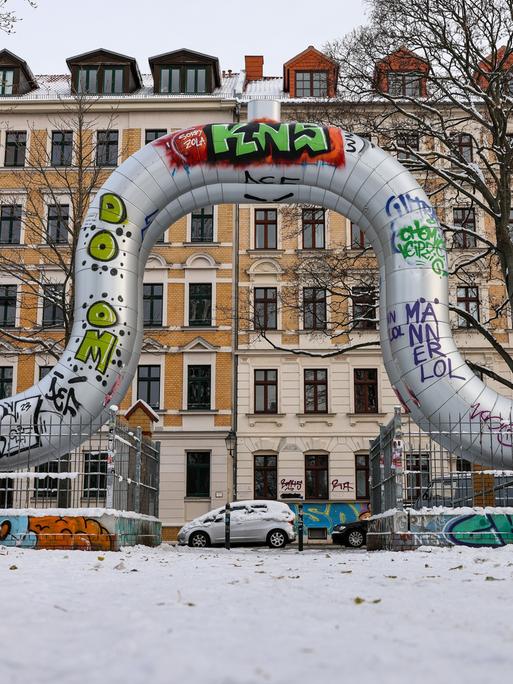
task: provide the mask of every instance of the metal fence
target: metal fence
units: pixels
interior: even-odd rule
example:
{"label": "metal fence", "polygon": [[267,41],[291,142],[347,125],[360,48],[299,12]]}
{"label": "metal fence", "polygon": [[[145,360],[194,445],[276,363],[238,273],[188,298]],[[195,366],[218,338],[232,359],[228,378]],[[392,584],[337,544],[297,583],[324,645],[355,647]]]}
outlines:
{"label": "metal fence", "polygon": [[420,429],[409,416],[401,413],[401,409],[397,407],[392,421],[386,426],[380,428],[380,435],[370,444],[371,508],[374,515],[392,509],[415,508],[442,506],[448,507],[475,506],[513,506],[513,471],[499,467],[492,469],[473,464],[454,454],[439,444],[437,437],[458,431],[476,431],[475,423],[460,421],[453,425],[443,425],[425,432]]}
{"label": "metal fence", "polygon": [[73,426],[69,443],[79,430],[85,440],[79,448],[71,448],[66,455],[38,466],[31,466],[28,453],[26,466],[10,472],[0,473],[0,508],[58,508],[62,509],[83,508],[110,508],[158,516],[159,499],[160,444],[142,435],[140,428],[131,429],[115,413],[108,425],[96,432],[91,426]]}

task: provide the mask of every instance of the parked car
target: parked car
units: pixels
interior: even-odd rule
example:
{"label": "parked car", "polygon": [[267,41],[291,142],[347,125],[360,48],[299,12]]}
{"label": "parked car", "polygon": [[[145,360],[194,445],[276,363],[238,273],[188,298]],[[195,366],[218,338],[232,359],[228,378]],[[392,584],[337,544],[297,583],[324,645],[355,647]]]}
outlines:
{"label": "parked car", "polygon": [[333,530],[331,534],[333,542],[342,545],[358,548],[366,544],[366,540],[368,524],[368,520],[365,519],[334,526]]}
{"label": "parked car", "polygon": [[[256,500],[252,501],[239,501],[231,505],[230,528],[230,541],[235,544],[252,543],[266,543],[272,548],[281,548],[295,539],[294,514],[286,504],[275,501]],[[204,547],[224,543],[225,535],[225,507],[213,510],[184,525],[178,533],[178,544],[187,545],[194,547]]]}

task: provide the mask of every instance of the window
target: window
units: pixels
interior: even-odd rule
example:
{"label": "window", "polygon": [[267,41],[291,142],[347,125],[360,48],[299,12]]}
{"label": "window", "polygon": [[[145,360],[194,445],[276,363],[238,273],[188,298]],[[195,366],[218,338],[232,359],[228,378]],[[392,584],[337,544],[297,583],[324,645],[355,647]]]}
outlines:
{"label": "window", "polygon": [[259,370],[254,370],[254,407],[255,413],[277,413],[277,370]]}
{"label": "window", "polygon": [[70,166],[72,163],[72,155],[73,135],[72,131],[53,131],[52,134],[51,159],[51,165],[56,167],[63,166]]}
{"label": "window", "polygon": [[62,327],[64,323],[64,313],[62,305],[64,294],[64,285],[61,284],[43,285],[43,309],[42,324],[46,327]]}
{"label": "window", "polygon": [[365,233],[357,224],[351,222],[351,249],[364,249],[370,246],[370,243],[367,241]]}
{"label": "window", "polygon": [[405,453],[405,468],[406,482],[405,503],[413,504],[419,500],[424,492],[428,489],[430,481],[430,470],[429,453]]}
{"label": "window", "polygon": [[255,249],[277,249],[277,209],[255,209]]}
{"label": "window", "polygon": [[103,94],[122,94],[124,89],[123,86],[124,67],[104,67],[103,90]]}
{"label": "window", "polygon": [[181,65],[167,65],[160,68],[160,92],[172,94],[184,93],[191,94],[201,94],[207,92],[207,72],[208,68],[204,65],[189,65],[185,66]]}
{"label": "window", "polygon": [[456,154],[462,157],[464,161],[468,163],[473,161],[473,149],[472,136],[469,134],[463,133],[459,133],[451,136],[452,142],[454,146]]}
{"label": "window", "polygon": [[369,500],[369,458],[368,454],[355,456],[355,468],[356,490],[356,500],[360,499]]}
{"label": "window", "polygon": [[322,209],[302,209],[302,223],[303,245],[304,249],[325,249],[325,211]]}
{"label": "window", "polygon": [[397,147],[406,148],[406,149],[402,151],[398,150],[397,155],[397,159],[400,161],[414,161],[415,157],[412,152],[407,151],[410,149],[419,152],[419,136],[416,132],[406,131],[397,135],[396,142]]}
{"label": "window", "polygon": [[303,324],[305,330],[326,330],[326,291],[324,288],[312,287],[303,289]]}
{"label": "window", "polygon": [[353,318],[353,328],[359,330],[375,330],[377,322],[376,319],[376,295],[373,286],[357,286],[352,288]]}
{"label": "window", "polygon": [[80,94],[98,94],[98,66],[92,67],[81,67],[78,71],[77,92]]}
{"label": "window", "polygon": [[[468,207],[461,208],[453,208],[453,223],[455,228],[462,228],[467,230],[476,231],[476,224],[475,209]],[[453,246],[456,248],[473,248],[477,246],[476,240],[476,236],[463,232],[455,232],[453,235]]]}
{"label": "window", "polygon": [[415,97],[421,95],[421,74],[414,72],[396,72],[390,71],[388,74],[388,92],[390,95],[398,97],[403,96]]}
{"label": "window", "polygon": [[207,327],[212,325],[212,284],[208,283],[191,283],[189,286],[189,326]]}
{"label": "window", "polygon": [[186,82],[185,93],[206,93],[206,74],[207,72],[206,67],[202,66],[194,67],[188,66],[186,69]]}
{"label": "window", "polygon": [[354,397],[355,413],[378,413],[378,396],[377,373],[377,369],[354,369]]}
{"label": "window", "polygon": [[328,93],[327,89],[328,75],[326,71],[295,71],[295,93],[296,97],[326,97]]}
{"label": "window", "polygon": [[143,289],[144,326],[162,326],[163,302],[163,284],[144,284]]}
{"label": "window", "polygon": [[83,492],[83,497],[90,499],[102,499],[106,497],[107,481],[107,470],[108,452],[84,452],[84,469]]}
{"label": "window", "polygon": [[137,398],[143,400],[151,407],[155,409],[160,409],[160,382],[161,370],[160,365],[140,365],[138,368],[137,393]]}
{"label": "window", "polygon": [[204,242],[213,242],[214,210],[213,206],[208,206],[194,211],[191,215],[191,242],[195,243]]}
{"label": "window", "polygon": [[255,330],[277,330],[277,288],[273,287],[258,287],[254,289],[254,324]]}
{"label": "window", "polygon": [[[59,485],[59,478],[53,478],[49,476],[42,478],[34,478],[34,498],[56,498],[58,493]],[[55,474],[60,472],[60,464],[59,460],[55,460],[35,466],[34,472],[39,474],[44,473]]]}
{"label": "window", "polygon": [[328,499],[328,455],[305,455],[305,499]]}
{"label": "window", "polygon": [[0,327],[14,327],[16,320],[17,287],[16,285],[15,285],[0,285]]}
{"label": "window", "polygon": [[47,241],[51,244],[63,244],[68,242],[69,212],[69,205],[65,204],[53,204],[48,206],[47,235]]}
{"label": "window", "polygon": [[7,167],[23,167],[25,163],[26,147],[27,135],[25,131],[9,131],[6,133],[5,154],[5,161],[4,165]]}
{"label": "window", "polygon": [[4,366],[0,368],[0,399],[3,399],[12,395],[13,391],[13,368]]}
{"label": "window", "polygon": [[147,129],[145,132],[145,144],[152,142],[163,136],[167,134],[167,129]]}
{"label": "window", "polygon": [[97,136],[96,163],[97,166],[116,166],[118,158],[118,131],[112,131],[98,131]]}
{"label": "window", "polygon": [[211,457],[210,452],[188,452],[186,455],[187,461],[186,484],[186,497],[195,497],[210,498],[210,463]]}
{"label": "window", "polygon": [[41,380],[48,375],[53,368],[53,366],[39,366],[39,380]]}
{"label": "window", "polygon": [[181,72],[180,67],[162,66],[160,73],[160,93],[181,93],[181,79],[180,74]]}
{"label": "window", "polygon": [[273,500],[277,499],[277,456],[273,455],[256,455],[254,462],[254,498],[258,500],[263,499],[268,499]]}
{"label": "window", "polygon": [[[457,288],[457,306],[472,315],[475,319],[479,320],[479,287],[462,286]],[[458,316],[458,327],[467,328],[471,327],[471,323],[461,316]]]}
{"label": "window", "polygon": [[188,372],[187,399],[187,406],[188,410],[211,410],[211,365],[188,365]]}
{"label": "window", "polygon": [[327,413],[327,369],[304,369],[304,401],[305,413]]}
{"label": "window", "polygon": [[472,463],[469,461],[460,457],[457,457],[455,467],[456,465],[456,471],[459,472],[471,472],[472,470]]}
{"label": "window", "polygon": [[14,74],[14,69],[0,69],[0,95],[5,96],[13,94]]}
{"label": "window", "polygon": [[21,220],[22,209],[21,205],[2,205],[0,211],[0,244],[20,244]]}

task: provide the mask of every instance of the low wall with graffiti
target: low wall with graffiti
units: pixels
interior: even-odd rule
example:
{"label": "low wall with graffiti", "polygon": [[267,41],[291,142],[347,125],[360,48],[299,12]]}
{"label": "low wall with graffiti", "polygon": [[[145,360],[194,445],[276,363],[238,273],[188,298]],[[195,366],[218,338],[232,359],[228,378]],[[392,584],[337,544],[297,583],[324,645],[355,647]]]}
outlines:
{"label": "low wall with graffiti", "polygon": [[367,547],[372,550],[386,549],[391,550],[411,550],[425,545],[432,546],[450,546],[459,545],[471,547],[479,547],[483,546],[498,547],[513,543],[513,508],[449,508],[437,507],[418,511],[393,511],[371,519],[367,540]]}
{"label": "low wall with graffiti", "polygon": [[[303,503],[304,536],[308,539],[308,528],[326,528],[328,539],[335,525],[345,523],[356,521],[370,516],[369,504],[365,503],[348,503],[344,502],[336,503]],[[287,502],[288,506],[292,509],[297,517],[298,511],[298,503]]]}
{"label": "low wall with graffiti", "polygon": [[149,546],[156,546],[161,543],[161,523],[157,518],[140,514],[102,509],[8,509],[0,510],[0,545],[39,549],[53,549],[107,551],[118,551],[121,547],[142,544]]}

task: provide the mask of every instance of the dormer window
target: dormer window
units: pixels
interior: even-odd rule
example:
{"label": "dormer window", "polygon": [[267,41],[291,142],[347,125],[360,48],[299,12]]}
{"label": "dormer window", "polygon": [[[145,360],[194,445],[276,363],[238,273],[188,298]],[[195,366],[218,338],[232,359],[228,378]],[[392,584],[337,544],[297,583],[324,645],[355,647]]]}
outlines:
{"label": "dormer window", "polygon": [[209,94],[221,86],[220,72],[218,58],[186,49],[182,49],[148,58],[154,81],[154,93],[175,95],[184,94]]}
{"label": "dormer window", "polygon": [[328,75],[327,71],[295,71],[295,91],[296,97],[327,97],[328,91]]}
{"label": "dormer window", "polygon": [[119,95],[132,93],[142,87],[142,78],[134,58],[106,50],[100,49],[72,57],[66,60],[71,72],[72,80],[72,92],[85,95]]}
{"label": "dormer window", "polygon": [[103,90],[103,94],[123,94],[124,67],[108,66],[104,67]]}
{"label": "dormer window", "polygon": [[0,69],[0,95],[13,95],[14,75],[14,69]]}
{"label": "dormer window", "polygon": [[82,94],[98,94],[98,73],[99,67],[95,66],[95,67],[81,67],[78,72],[77,89],[77,93]]}
{"label": "dormer window", "polygon": [[160,70],[160,93],[178,94],[180,93],[193,94],[202,94],[207,92],[207,75],[208,67],[204,65],[163,65]]}
{"label": "dormer window", "polygon": [[400,97],[402,96],[417,97],[421,95],[421,80],[422,76],[417,72],[400,72],[390,71],[388,74],[388,93],[393,96]]}

